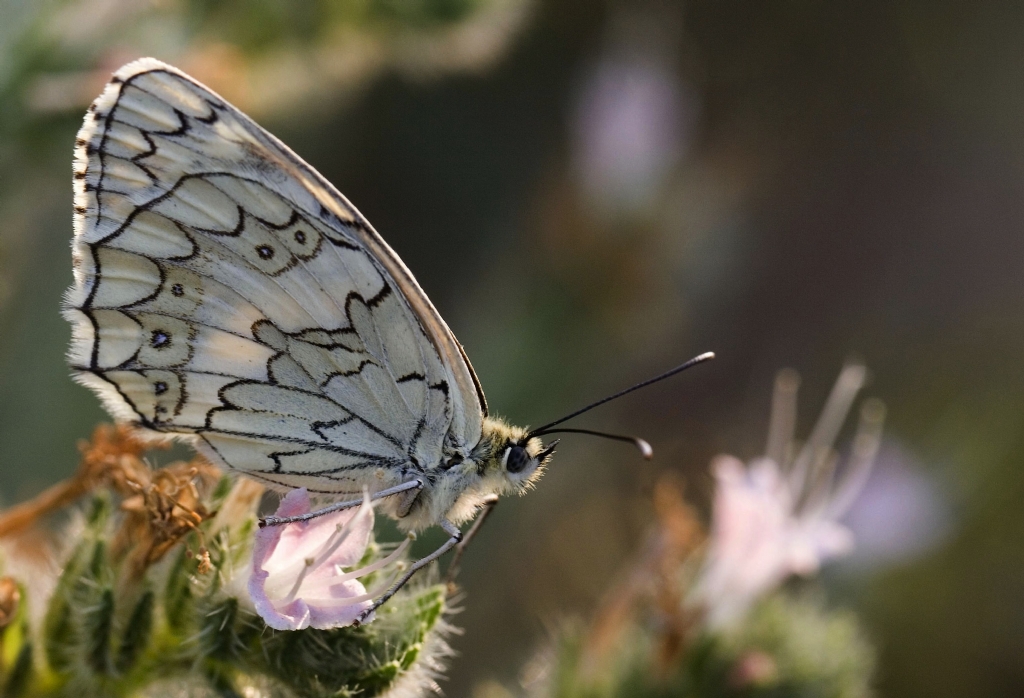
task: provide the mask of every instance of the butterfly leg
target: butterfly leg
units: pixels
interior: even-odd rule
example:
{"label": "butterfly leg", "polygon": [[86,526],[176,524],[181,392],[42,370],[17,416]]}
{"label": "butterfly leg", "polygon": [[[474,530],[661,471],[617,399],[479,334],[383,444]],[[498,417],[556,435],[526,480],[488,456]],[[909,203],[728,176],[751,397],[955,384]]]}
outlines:
{"label": "butterfly leg", "polygon": [[452,560],[448,567],[445,579],[445,584],[452,584],[459,571],[459,565],[465,550],[476,535],[498,502],[498,495],[492,495],[484,501],[482,510],[479,513],[471,526],[464,536],[462,541],[457,546]]}
{"label": "butterfly leg", "polygon": [[[300,515],[285,517],[268,516],[259,520],[260,527],[281,525],[291,523],[310,520],[340,510],[356,507],[362,504],[362,499],[337,502],[323,508]],[[416,479],[379,491],[370,496],[371,502],[387,497],[409,492],[414,490],[418,493],[423,487],[423,481]]]}
{"label": "butterfly leg", "polygon": [[[395,515],[399,518],[403,518],[408,515],[418,498],[422,490],[422,485],[418,488],[410,489],[401,494],[395,507]],[[420,482],[418,479],[416,482]]]}
{"label": "butterfly leg", "polygon": [[446,519],[442,519],[440,525],[445,532],[449,534],[450,538],[432,553],[415,562],[396,582],[356,619],[353,625],[361,625],[369,615],[386,602],[410,580],[416,572],[442,556],[463,540],[463,535],[460,529]]}

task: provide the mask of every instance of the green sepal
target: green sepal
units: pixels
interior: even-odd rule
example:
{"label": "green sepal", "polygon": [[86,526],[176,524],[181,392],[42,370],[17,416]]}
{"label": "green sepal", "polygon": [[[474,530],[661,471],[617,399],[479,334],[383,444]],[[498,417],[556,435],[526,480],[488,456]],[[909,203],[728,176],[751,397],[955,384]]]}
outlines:
{"label": "green sepal", "polygon": [[195,600],[192,587],[192,574],[196,565],[195,561],[189,556],[187,546],[183,544],[171,564],[164,587],[163,602],[164,616],[170,629],[176,633],[180,634],[186,631],[190,615],[190,611],[194,610]]}
{"label": "green sepal", "polygon": [[107,493],[101,492],[94,496],[86,513],[86,527],[93,533],[99,532],[107,523],[112,512],[112,505],[110,497]]}
{"label": "green sepal", "polygon": [[86,578],[95,579],[96,564],[99,558],[96,550],[101,544],[95,541],[96,528],[105,523],[107,509],[104,505],[105,499],[98,497],[94,499],[88,518],[89,525],[83,537],[69,558],[51,596],[43,622],[43,642],[44,654],[51,669],[59,673],[70,670],[73,660],[72,639],[77,631],[75,624],[75,610],[81,608],[83,587],[89,587]]}
{"label": "green sepal", "polygon": [[154,623],[155,593],[148,589],[139,599],[135,606],[123,632],[115,663],[115,668],[120,675],[129,672],[147,649],[152,639]]}
{"label": "green sepal", "polygon": [[221,506],[234,485],[234,481],[232,477],[225,476],[220,478],[209,497],[209,509],[216,512]]}
{"label": "green sepal", "polygon": [[[368,625],[330,630],[272,631],[248,609],[234,577],[245,574],[256,527],[255,516],[239,517],[226,525],[208,519],[198,530],[185,537],[166,559],[147,569],[140,578],[121,569],[124,556],[111,556],[109,540],[121,522],[108,497],[95,497],[83,517],[87,525],[82,527],[49,601],[40,634],[43,662],[28,641],[28,628],[8,627],[0,657],[0,698],[80,695],[117,698],[142,695],[164,682],[199,681],[204,686],[197,695],[217,695],[232,698],[252,693],[283,698],[358,696],[368,698],[386,692],[426,654],[430,635],[439,633],[447,589],[443,585],[407,587],[376,612],[376,620]],[[371,542],[361,566],[380,557],[381,547]],[[198,572],[204,546],[211,569]],[[379,573],[361,580],[369,583],[383,576]]]}
{"label": "green sepal", "polygon": [[303,696],[334,696],[352,693],[367,697],[383,694],[421,656],[428,634],[436,632],[445,606],[446,588],[443,584],[403,590],[377,611],[377,619],[368,625],[356,627],[350,626],[332,630],[268,631],[261,635],[260,647],[250,655],[255,664],[254,669],[268,673],[284,686]]}
{"label": "green sepal", "polygon": [[245,649],[245,644],[238,620],[239,614],[239,602],[237,598],[228,597],[209,608],[199,620],[198,650],[201,657],[224,662],[235,662]]}
{"label": "green sepal", "polygon": [[18,698],[27,694],[33,674],[33,663],[34,655],[32,642],[26,642],[21,646],[13,664],[4,678],[1,696],[5,698]]}
{"label": "green sepal", "polygon": [[114,593],[111,588],[101,588],[95,602],[84,608],[82,613],[81,630],[85,663],[95,673],[102,676],[107,676],[113,673],[113,662],[111,654],[111,638],[113,633],[115,608]]}
{"label": "green sepal", "polygon": [[20,599],[14,615],[0,633],[0,670],[5,674],[9,673],[10,669],[17,661],[21,654],[23,645],[28,641],[29,635],[27,612],[27,598],[25,586],[19,583],[17,586]]}
{"label": "green sepal", "polygon": [[211,662],[206,665],[203,673],[209,685],[219,698],[244,698],[243,694],[238,690],[234,677],[234,672],[227,666],[219,662]]}

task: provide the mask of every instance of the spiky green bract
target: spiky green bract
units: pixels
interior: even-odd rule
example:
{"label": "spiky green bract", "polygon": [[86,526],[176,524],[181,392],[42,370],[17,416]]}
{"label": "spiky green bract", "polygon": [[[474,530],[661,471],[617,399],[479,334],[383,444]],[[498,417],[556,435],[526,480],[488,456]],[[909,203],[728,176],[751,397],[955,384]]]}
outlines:
{"label": "spiky green bract", "polygon": [[[209,511],[234,512],[230,521],[221,515],[209,517],[156,564],[139,572],[129,564],[133,551],[124,547],[124,516],[109,495],[95,497],[66,538],[70,539],[63,566],[38,627],[29,627],[24,597],[33,594],[33,585],[22,579],[23,601],[16,616],[0,632],[0,696],[7,698],[65,697],[112,698],[146,696],[281,698],[377,696],[403,686],[428,687],[440,669],[437,661],[449,652],[443,640],[446,586],[424,583],[407,587],[377,611],[377,619],[363,626],[327,630],[273,631],[252,610],[245,586],[256,524],[254,499],[247,509],[225,503],[230,483],[224,482],[204,503]],[[361,565],[385,553],[372,541]],[[380,571],[365,580],[376,587],[388,581]]]}
{"label": "spiky green bract", "polygon": [[796,597],[780,592],[761,602],[739,626],[725,632],[697,636],[666,666],[656,624],[632,623],[622,630],[612,648],[602,654],[598,663],[586,651],[591,639],[582,624],[568,624],[559,632],[552,647],[535,662],[539,668],[529,693],[535,698],[870,698],[875,655],[852,613],[827,610],[818,597]]}
{"label": "spiky green bract", "polygon": [[739,628],[718,638],[704,640],[702,644],[703,656],[687,668],[690,678],[701,696],[744,696],[772,698],[869,698],[872,694],[870,686],[875,664],[875,650],[865,637],[856,617],[852,612],[829,610],[821,598],[814,595],[794,596],[778,592],[760,603]]}
{"label": "spiky green bract", "polygon": [[411,590],[396,604],[390,602],[380,609],[374,622],[357,628],[343,628],[334,630],[270,631],[262,639],[265,661],[259,668],[302,696],[330,696],[354,694],[370,696],[382,694],[419,661],[438,626],[445,606],[445,586],[435,585]]}
{"label": "spiky green bract", "polygon": [[[14,616],[0,632],[0,674],[3,678],[0,684],[0,696],[7,698],[18,698],[26,693],[32,674],[35,657],[35,644],[29,636],[29,629],[26,604],[21,603]],[[21,598],[25,598],[25,587],[19,584],[19,593]]]}

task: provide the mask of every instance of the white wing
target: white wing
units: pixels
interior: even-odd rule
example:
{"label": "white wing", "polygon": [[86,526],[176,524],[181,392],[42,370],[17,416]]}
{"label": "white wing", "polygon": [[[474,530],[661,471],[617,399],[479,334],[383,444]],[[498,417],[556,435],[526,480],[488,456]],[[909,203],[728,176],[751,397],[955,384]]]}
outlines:
{"label": "white wing", "polygon": [[69,359],[77,379],[97,392],[115,417],[161,434],[184,435],[215,461],[282,487],[304,486],[318,492],[353,492],[368,484],[383,488],[408,472],[435,469],[446,455],[466,455],[479,440],[486,406],[478,381],[459,343],[400,259],[341,194],[288,148],[223,99],[179,71],[153,59],[141,59],[120,69],[91,108],[76,142],[74,284],[68,292],[64,314],[74,325]]}

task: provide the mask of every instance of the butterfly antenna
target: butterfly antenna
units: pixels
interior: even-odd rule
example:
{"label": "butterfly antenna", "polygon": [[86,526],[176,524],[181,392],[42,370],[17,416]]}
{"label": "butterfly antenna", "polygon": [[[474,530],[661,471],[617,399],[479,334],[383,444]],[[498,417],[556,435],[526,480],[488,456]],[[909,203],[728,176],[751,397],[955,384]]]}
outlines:
{"label": "butterfly antenna", "polygon": [[653,450],[649,443],[642,438],[584,429],[565,428],[567,429],[561,429],[547,430],[540,433],[531,433],[529,437],[540,435],[544,435],[556,433],[574,433],[590,435],[618,441],[632,443],[638,448],[645,459],[650,460],[653,456]]}
{"label": "butterfly antenna", "polygon": [[645,459],[650,459],[653,455],[653,450],[648,442],[638,437],[628,436],[583,429],[573,429],[569,428],[557,429],[552,428],[606,403],[624,396],[635,391],[671,377],[687,369],[715,358],[715,354],[711,352],[705,352],[666,372],[596,401],[561,418],[533,430],[528,434],[527,438],[555,433],[577,433],[590,435],[608,439],[632,443],[638,448]]}

